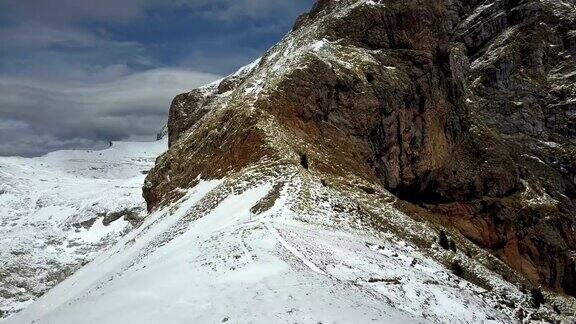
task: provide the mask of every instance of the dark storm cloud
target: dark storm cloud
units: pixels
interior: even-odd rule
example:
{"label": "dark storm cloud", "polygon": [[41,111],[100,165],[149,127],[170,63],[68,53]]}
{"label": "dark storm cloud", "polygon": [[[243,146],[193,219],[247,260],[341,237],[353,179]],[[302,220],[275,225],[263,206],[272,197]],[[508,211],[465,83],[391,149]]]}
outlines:
{"label": "dark storm cloud", "polygon": [[57,149],[98,147],[109,140],[136,139],[152,139],[155,133],[165,122],[169,103],[173,96],[218,78],[253,60],[288,31],[296,15],[308,8],[314,0],[101,0],[97,1],[67,0],[0,0],[0,155],[38,155]]}

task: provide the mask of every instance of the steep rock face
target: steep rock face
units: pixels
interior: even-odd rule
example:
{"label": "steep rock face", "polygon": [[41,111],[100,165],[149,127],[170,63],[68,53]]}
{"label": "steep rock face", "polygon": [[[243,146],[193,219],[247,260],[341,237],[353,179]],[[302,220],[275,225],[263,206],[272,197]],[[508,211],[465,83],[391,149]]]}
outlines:
{"label": "steep rock face", "polygon": [[264,159],[281,163],[299,163],[299,156],[307,155],[311,162],[311,171],[327,178],[352,174],[382,186],[400,198],[425,208],[433,220],[438,214],[443,225],[456,228],[470,240],[493,253],[536,285],[542,285],[574,295],[576,291],[575,251],[576,189],[575,111],[573,78],[576,22],[574,2],[525,0],[487,1],[425,0],[397,1],[323,0],[317,2],[311,12],[300,17],[289,35],[253,64],[222,81],[177,97],[170,111],[169,131],[171,150],[159,159],[155,170],[149,176],[144,190],[150,210],[179,196],[179,189],[192,186],[199,177],[216,178]]}
{"label": "steep rock face", "polygon": [[[148,176],[144,186],[144,194],[150,211],[163,202],[172,201],[181,197],[184,189],[191,187],[198,183],[200,177],[212,179],[220,178],[230,172],[240,170],[252,163],[256,162],[269,153],[264,141],[263,131],[256,127],[256,119],[243,109],[237,109],[243,102],[235,102],[230,88],[245,78],[252,70],[256,64],[256,63],[223,80],[178,96],[173,100],[170,110],[168,126],[169,151],[157,159],[155,168]],[[213,123],[218,120],[218,124]]]}
{"label": "steep rock face", "polygon": [[[521,190],[497,198],[475,197],[470,201],[438,206],[439,210],[447,213],[462,231],[476,243],[493,251],[496,255],[535,282],[563,290],[572,295],[576,294],[576,275],[574,259],[575,242],[574,167],[576,160],[574,141],[574,125],[569,106],[574,96],[570,73],[574,71],[575,62],[571,55],[571,32],[576,26],[574,3],[563,1],[491,1],[475,8],[453,30],[453,40],[464,43],[471,63],[467,78],[477,126],[484,126],[499,139],[498,145],[489,145],[502,149],[516,170]],[[492,164],[492,158],[485,163]]]}

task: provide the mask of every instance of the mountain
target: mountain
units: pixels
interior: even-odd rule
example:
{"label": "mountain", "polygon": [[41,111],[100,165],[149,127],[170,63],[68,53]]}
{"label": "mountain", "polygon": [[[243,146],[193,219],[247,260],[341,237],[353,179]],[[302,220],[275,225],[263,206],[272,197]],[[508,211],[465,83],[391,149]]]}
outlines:
{"label": "mountain", "polygon": [[160,156],[145,181],[144,194],[150,216],[118,243],[20,313],[5,322],[54,323],[101,322],[110,323],[203,322],[451,322],[455,323],[576,322],[576,205],[576,109],[574,103],[576,4],[572,1],[522,0],[407,0],[319,0],[310,12],[301,16],[290,33],[256,61],[224,79],[176,97],[171,105],[168,126],[169,151]]}
{"label": "mountain", "polygon": [[146,172],[153,168],[155,157],[166,150],[166,141],[144,143],[116,142],[109,148],[101,151],[60,151],[36,158],[1,157],[0,163],[0,309],[5,317],[22,309],[91,260],[140,223],[146,214],[145,203],[141,195],[141,188]]}

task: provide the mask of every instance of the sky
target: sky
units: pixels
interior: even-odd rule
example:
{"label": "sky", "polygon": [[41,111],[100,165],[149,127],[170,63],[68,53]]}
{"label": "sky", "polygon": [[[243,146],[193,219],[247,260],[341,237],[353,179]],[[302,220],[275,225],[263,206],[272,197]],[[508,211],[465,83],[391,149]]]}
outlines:
{"label": "sky", "polygon": [[192,89],[231,73],[260,56],[290,30],[297,16],[310,9],[314,0],[19,0],[0,0],[0,156],[39,156],[51,151],[63,149],[95,149],[104,147],[110,140],[152,140],[166,122],[170,102],[175,95]]}

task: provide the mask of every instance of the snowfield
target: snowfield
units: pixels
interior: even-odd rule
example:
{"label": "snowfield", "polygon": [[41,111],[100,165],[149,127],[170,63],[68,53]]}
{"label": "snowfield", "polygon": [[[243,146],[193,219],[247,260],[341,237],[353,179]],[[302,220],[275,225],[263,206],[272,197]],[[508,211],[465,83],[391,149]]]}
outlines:
{"label": "snowfield", "polygon": [[166,140],[144,143],[116,142],[110,148],[100,151],[60,151],[36,158],[0,157],[0,309],[5,316],[23,308],[83,265],[87,263],[129,231],[145,216],[145,203],[142,197],[141,190],[146,172],[151,169],[157,156],[167,149]]}
{"label": "snowfield", "polygon": [[[512,321],[511,313],[496,306],[497,302],[482,289],[457,277],[438,263],[419,252],[413,245],[390,233],[379,234],[364,227],[349,213],[330,210],[320,202],[311,208],[302,209],[303,198],[325,197],[329,203],[346,204],[348,198],[317,186],[298,170],[285,171],[284,175],[267,178],[256,167],[237,177],[207,181],[202,180],[179,201],[152,213],[143,224],[120,239],[118,243],[21,312],[7,319],[4,323],[215,323],[223,322],[240,323],[423,323],[432,322],[473,323],[506,323]],[[501,288],[509,291],[511,298],[523,298],[516,288],[496,278]]]}

